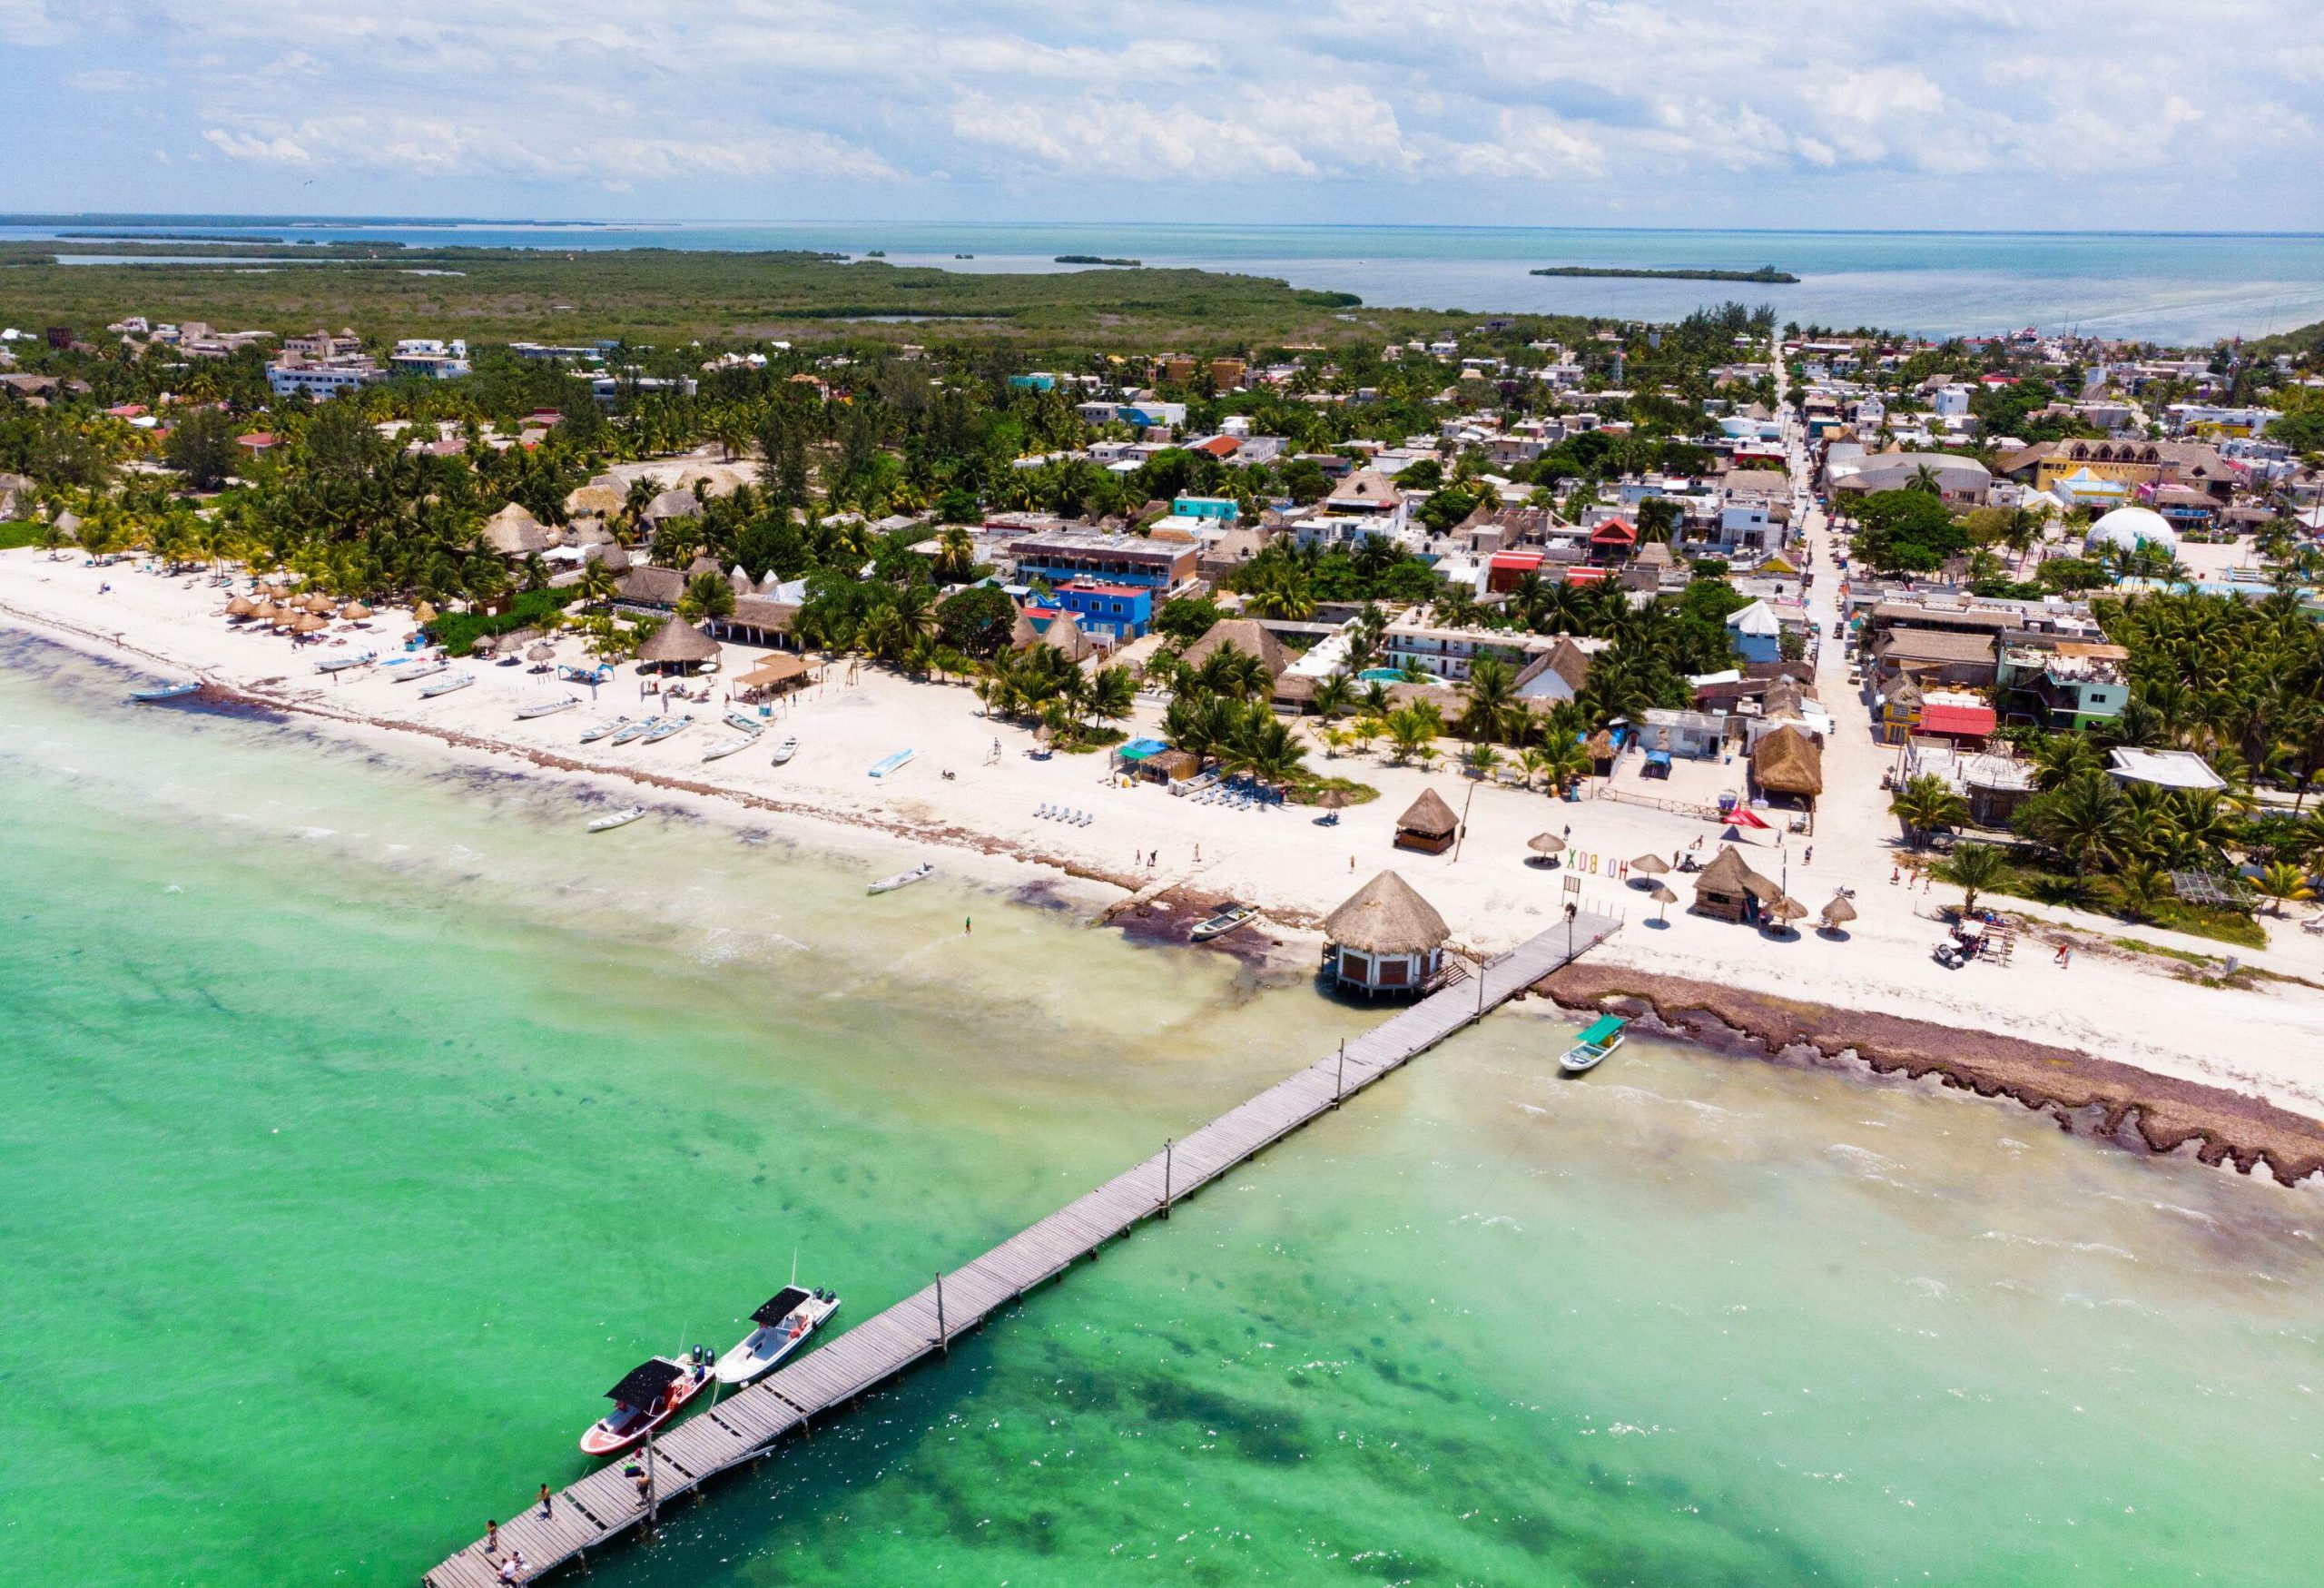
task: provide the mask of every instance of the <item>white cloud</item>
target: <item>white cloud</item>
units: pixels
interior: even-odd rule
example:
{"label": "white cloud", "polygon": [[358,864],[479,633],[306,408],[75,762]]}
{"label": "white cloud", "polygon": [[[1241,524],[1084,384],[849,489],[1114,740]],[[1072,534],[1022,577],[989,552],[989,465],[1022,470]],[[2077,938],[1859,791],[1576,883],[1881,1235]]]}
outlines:
{"label": "white cloud", "polygon": [[[0,41],[59,54],[54,75],[83,94],[140,92],[142,105],[243,166],[635,189],[689,181],[784,186],[805,181],[1128,186],[1389,182],[1451,195],[1527,186],[1624,205],[1747,197],[1755,183],[1848,198],[1865,188],[1974,202],[1978,220],[2046,218],[2055,173],[2098,179],[2126,194],[2149,186],[2268,194],[2280,224],[2324,224],[2324,147],[2308,106],[2324,73],[2324,0],[2210,0],[2196,16],[2175,0],[1809,0],[1706,12],[1698,0],[1318,0],[1264,8],[1238,0],[1088,0],[1076,7],[990,0],[399,0],[392,7],[277,0],[0,0]],[[148,138],[103,126],[92,111],[91,137],[142,162]]]}

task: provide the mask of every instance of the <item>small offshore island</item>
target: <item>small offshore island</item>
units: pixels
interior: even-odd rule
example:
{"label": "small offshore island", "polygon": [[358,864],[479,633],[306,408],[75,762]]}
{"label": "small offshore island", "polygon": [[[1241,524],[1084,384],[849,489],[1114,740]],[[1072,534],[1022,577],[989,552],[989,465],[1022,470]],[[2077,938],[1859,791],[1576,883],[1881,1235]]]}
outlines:
{"label": "small offshore island", "polygon": [[1137,268],[1143,266],[1140,259],[1098,256],[1090,254],[1062,254],[1055,256],[1054,262],[1061,264]]}
{"label": "small offshore island", "polygon": [[1532,276],[1709,281],[1765,284],[1797,284],[1801,277],[1765,265],[1750,271],[1707,269],[1651,269],[1569,265],[1535,268],[1529,272]]}

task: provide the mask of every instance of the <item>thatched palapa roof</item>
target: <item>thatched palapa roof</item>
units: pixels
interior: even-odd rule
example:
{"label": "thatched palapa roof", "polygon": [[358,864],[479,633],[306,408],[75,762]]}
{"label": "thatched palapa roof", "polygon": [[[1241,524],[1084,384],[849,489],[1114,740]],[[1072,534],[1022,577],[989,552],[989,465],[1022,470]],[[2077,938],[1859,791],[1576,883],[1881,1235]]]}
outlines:
{"label": "thatched palapa roof", "polygon": [[547,550],[552,542],[545,527],[523,505],[511,501],[487,519],[482,528],[482,541],[495,553],[507,557],[529,555]]}
{"label": "thatched palapa roof", "polygon": [[1765,907],[1772,907],[1784,897],[1778,885],[1752,870],[1732,844],[1722,845],[1718,854],[1699,874],[1695,884],[1699,896],[1706,892],[1728,897],[1748,894]]}
{"label": "thatched palapa roof", "polygon": [[1774,793],[1809,797],[1820,795],[1823,786],[1820,747],[1807,734],[1788,725],[1764,735],[1751,751],[1753,775],[1763,788]]}
{"label": "thatched palapa roof", "polygon": [[638,649],[637,656],[641,662],[658,664],[702,662],[716,658],[721,650],[720,645],[700,630],[679,619],[674,618],[665,624]]}
{"label": "thatched palapa roof", "polygon": [[1458,818],[1446,803],[1432,789],[1426,789],[1397,821],[1398,832],[1412,832],[1432,838],[1448,836],[1458,829]]}
{"label": "thatched palapa roof", "polygon": [[1181,656],[1183,665],[1197,668],[1208,656],[1229,646],[1263,663],[1270,677],[1280,677],[1290,662],[1280,643],[1255,618],[1223,618],[1216,622]]}
{"label": "thatched palapa roof", "polygon": [[1324,922],[1327,939],[1334,944],[1373,953],[1424,953],[1441,947],[1451,934],[1442,916],[1393,871],[1383,871],[1333,912]]}
{"label": "thatched palapa roof", "polygon": [[1089,655],[1092,647],[1075,614],[1060,611],[1051,618],[1041,635],[1041,643],[1063,655],[1067,660],[1078,663]]}

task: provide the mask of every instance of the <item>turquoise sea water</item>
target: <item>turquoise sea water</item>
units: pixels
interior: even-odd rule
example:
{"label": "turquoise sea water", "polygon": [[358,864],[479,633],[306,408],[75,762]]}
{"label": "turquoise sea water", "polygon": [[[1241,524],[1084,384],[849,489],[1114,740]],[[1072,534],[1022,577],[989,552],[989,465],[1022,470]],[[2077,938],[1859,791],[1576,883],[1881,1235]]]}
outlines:
{"label": "turquoise sea water", "polygon": [[[584,842],[572,796],[529,781],[328,744],[295,724],[117,707],[123,675],[0,633],[0,1540],[10,1581],[251,1585],[327,1581],[402,1584],[545,1481],[568,1481],[597,1395],[643,1354],[700,1339],[723,1346],[793,1260],[862,1317],[1359,1027],[1361,1016],[1214,955],[1133,946],[1061,911],[936,883],[867,904],[868,864],[665,817]],[[2016,1109],[1640,1041],[1584,1084],[1551,1076],[1570,1025],[1520,1009],[1456,1040],[881,1395],[595,1566],[613,1584],[1247,1583],[2103,1583],[2274,1580],[2324,1544],[2324,1264],[2317,1197],[2072,1140]]]}
{"label": "turquoise sea water", "polygon": [[[2263,335],[2324,320],[2324,236],[2142,232],[1861,232],[1423,226],[1285,226],[675,222],[578,225],[510,222],[320,221],[185,216],[149,219],[153,230],[319,241],[360,240],[507,246],[884,251],[891,262],[972,271],[1057,270],[1056,254],[1078,253],[1284,277],[1296,286],[1356,292],[1369,304],[1492,311],[1556,311],[1670,319],[1730,299],[1773,304],[1784,321],[1945,335],[2013,330],[2026,325],[2173,343]],[[1803,277],[1797,285],[1531,277],[1530,268],[1552,264],[1749,270],[1768,263]],[[12,224],[0,214],[0,241],[120,225]],[[81,251],[102,256],[103,243],[79,243]]]}

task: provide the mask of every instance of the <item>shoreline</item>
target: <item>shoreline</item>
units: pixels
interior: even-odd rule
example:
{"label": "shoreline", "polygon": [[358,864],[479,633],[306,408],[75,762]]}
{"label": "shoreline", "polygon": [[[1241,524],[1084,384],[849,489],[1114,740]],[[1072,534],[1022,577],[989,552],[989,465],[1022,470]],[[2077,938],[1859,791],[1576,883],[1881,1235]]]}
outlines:
{"label": "shoreline", "polygon": [[1932,1076],[1945,1088],[2009,1100],[2050,1118],[2063,1129],[2161,1156],[2177,1154],[2194,1143],[2197,1161],[2250,1175],[2263,1165],[2282,1187],[2324,1183],[2324,1123],[2284,1110],[2256,1095],[2165,1076],[2074,1050],[1995,1033],[1720,987],[1682,978],[1583,960],[1550,974],[1531,989],[1571,1012],[1624,1012],[1679,1041],[1780,1062],[1805,1050],[1815,1067],[1862,1067],[1875,1075],[1919,1080]]}
{"label": "shoreline", "polygon": [[[1544,821],[1575,820],[1574,843],[1613,856],[1683,838],[1670,817],[1602,801],[1565,807],[1501,790],[1476,788],[1467,864],[1386,848],[1387,828],[1405,800],[1441,774],[1352,762],[1349,770],[1383,784],[1383,798],[1335,828],[1212,811],[1150,791],[1093,791],[1104,770],[1087,759],[983,761],[986,745],[1023,735],[977,715],[967,691],[866,674],[787,706],[811,752],[775,774],[738,759],[721,762],[714,780],[685,762],[607,764],[507,732],[500,715],[514,701],[476,688],[426,708],[373,682],[323,687],[300,676],[308,657],[214,623],[212,593],[115,571],[124,585],[95,603],[94,573],[25,558],[16,580],[0,558],[0,617],[21,633],[113,663],[201,678],[205,702],[325,725],[352,740],[425,741],[456,762],[524,768],[601,801],[626,788],[649,791],[679,814],[727,823],[775,817],[794,839],[862,859],[869,878],[894,866],[879,843],[911,844],[970,884],[1051,897],[1137,942],[1186,946],[1182,928],[1227,898],[1260,904],[1260,925],[1212,946],[1261,970],[1305,961],[1323,918],[1346,892],[1380,867],[1398,868],[1452,922],[1455,951],[1488,954],[1547,926],[1561,902],[1559,877],[1585,883],[1590,908],[1625,910],[1632,924],[1548,991],[1575,988],[1641,992],[1670,1010],[1737,1017],[1672,1029],[1717,1047],[1742,1033],[1777,1051],[1798,1044],[2041,1107],[2098,1108],[2106,1131],[2132,1125],[2152,1151],[2196,1141],[2206,1162],[2268,1167],[2288,1184],[2324,1168],[2324,1012],[2313,987],[2202,988],[2170,979],[2178,967],[2083,942],[2071,981],[2043,965],[1965,973],[1927,966],[1925,909],[1848,858],[1836,871],[1857,883],[1866,916],[1846,938],[1781,942],[1680,912],[1658,923],[1642,896],[1593,869],[1545,873],[1508,859]],[[924,764],[959,768],[958,778],[867,784],[860,770],[883,750],[916,743]],[[1036,823],[1031,805],[1062,796],[1102,815],[1097,832]],[[1994,1060],[1955,1058],[1961,1032],[1989,1032]],[[496,693],[550,686],[507,674]],[[2028,1044],[2010,1031],[2038,1031],[2061,1046]],[[383,614],[374,642],[402,619]],[[1147,857],[1123,868],[1120,847]],[[1818,842],[1841,851],[1837,826]]]}

